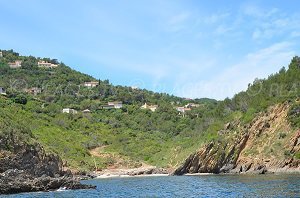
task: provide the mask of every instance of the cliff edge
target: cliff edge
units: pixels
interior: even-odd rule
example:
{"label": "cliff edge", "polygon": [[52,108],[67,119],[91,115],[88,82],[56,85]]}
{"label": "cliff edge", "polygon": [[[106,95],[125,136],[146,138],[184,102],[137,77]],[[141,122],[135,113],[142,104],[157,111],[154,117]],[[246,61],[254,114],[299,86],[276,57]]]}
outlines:
{"label": "cliff edge", "polygon": [[238,120],[232,122],[225,125],[223,130],[219,131],[219,139],[211,142],[203,147],[199,150],[188,157],[183,164],[174,171],[174,175],[181,175],[189,173],[254,173],[263,174],[267,172],[300,172],[300,161],[299,157],[300,145],[300,130],[296,130],[291,127],[288,119],[289,103],[283,103],[271,107],[265,112],[259,113],[251,123],[244,125]]}

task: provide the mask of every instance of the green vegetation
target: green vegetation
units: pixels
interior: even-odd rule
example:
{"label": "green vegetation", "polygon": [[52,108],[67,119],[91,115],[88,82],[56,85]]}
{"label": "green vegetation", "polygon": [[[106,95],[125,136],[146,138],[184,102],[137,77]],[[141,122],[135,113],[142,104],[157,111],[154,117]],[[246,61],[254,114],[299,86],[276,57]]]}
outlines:
{"label": "green vegetation", "polygon": [[[163,93],[156,93],[145,90],[113,85],[107,80],[100,80],[73,70],[64,64],[59,62],[55,59],[21,56],[11,50],[3,52],[3,58],[0,58],[0,87],[6,88],[7,96],[0,96],[0,124],[10,122],[10,129],[2,128],[2,132],[20,128],[25,131],[30,140],[39,141],[48,151],[58,153],[71,168],[94,169],[96,163],[98,167],[105,167],[113,163],[114,159],[110,157],[96,158],[90,155],[89,150],[98,147],[105,147],[105,153],[113,153],[129,160],[144,162],[164,167],[175,166],[203,144],[213,140],[219,140],[218,132],[223,129],[225,124],[234,120],[240,120],[245,124],[250,122],[258,112],[264,111],[268,106],[288,100],[295,101],[300,92],[297,88],[300,78],[300,59],[296,56],[292,61],[288,70],[282,69],[279,73],[272,75],[267,79],[261,80],[255,80],[253,84],[249,84],[247,91],[239,93],[232,98],[219,101],[208,99],[202,99],[188,100]],[[199,105],[187,113],[184,117],[176,111],[176,106],[183,106],[189,103],[194,103]],[[296,102],[289,115],[294,127],[299,127],[298,107]],[[101,108],[110,101],[123,101],[123,108],[106,110]],[[37,63],[41,60],[60,65],[53,69],[40,68]],[[149,110],[139,109],[144,103],[155,104],[159,106],[155,113]],[[16,60],[22,60],[22,67],[17,69],[9,68],[8,63]],[[62,108],[72,108],[78,111],[78,114],[62,114]],[[89,88],[82,85],[88,81],[96,81],[100,83],[97,87]],[[41,93],[35,95],[25,92],[29,89],[35,87],[41,89]],[[84,109],[89,109],[92,113],[82,113]],[[230,133],[227,138],[232,138]]]}
{"label": "green vegetation", "polygon": [[286,133],[282,132],[280,132],[279,135],[279,139],[283,139],[288,135]]}

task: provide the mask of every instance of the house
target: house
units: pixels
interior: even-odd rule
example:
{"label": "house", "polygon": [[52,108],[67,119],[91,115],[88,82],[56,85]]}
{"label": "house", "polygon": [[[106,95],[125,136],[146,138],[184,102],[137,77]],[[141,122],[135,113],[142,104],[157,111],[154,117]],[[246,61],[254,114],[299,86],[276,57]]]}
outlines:
{"label": "house", "polygon": [[134,90],[138,90],[140,88],[137,86],[131,86],[131,89]]}
{"label": "house", "polygon": [[37,87],[33,87],[26,90],[26,92],[30,94],[35,95],[35,96],[41,93],[42,91],[42,89]]}
{"label": "house", "polygon": [[108,105],[114,106],[115,109],[119,109],[123,107],[123,106],[122,102],[118,101],[114,101],[116,102],[108,102]]}
{"label": "house", "polygon": [[86,109],[81,112],[87,114],[91,112],[89,109]]}
{"label": "house", "polygon": [[15,69],[15,68],[19,68],[23,65],[21,65],[22,61],[18,60],[14,61],[16,62],[12,62],[8,63],[9,67]]}
{"label": "house", "polygon": [[46,61],[38,61],[38,67],[45,68],[50,68],[50,69],[58,67],[58,65],[57,64],[53,64]]}
{"label": "house", "polygon": [[6,93],[5,88],[1,87],[0,88],[0,95],[6,95]]}
{"label": "house", "polygon": [[123,107],[123,106],[122,102],[108,102],[108,104],[107,105],[103,105],[102,108],[105,109],[119,109]]}
{"label": "house", "polygon": [[201,106],[198,104],[192,103],[188,103],[188,104],[184,106],[187,108],[195,108]]}
{"label": "house", "polygon": [[191,108],[182,107],[178,107],[175,109],[181,113],[185,113],[187,111],[191,111]]}
{"label": "house", "polygon": [[1,50],[0,53],[0,58],[3,57],[3,54]]}
{"label": "house", "polygon": [[91,88],[95,87],[99,85],[99,82],[97,81],[92,81],[90,82],[84,82],[84,86],[87,87]]}
{"label": "house", "polygon": [[73,114],[77,114],[77,111],[73,109],[67,108],[66,108],[61,111],[64,113]]}
{"label": "house", "polygon": [[159,105],[148,105],[146,102],[142,107],[141,105],[141,109],[148,109],[152,111],[153,112],[155,112],[157,110],[158,106]]}

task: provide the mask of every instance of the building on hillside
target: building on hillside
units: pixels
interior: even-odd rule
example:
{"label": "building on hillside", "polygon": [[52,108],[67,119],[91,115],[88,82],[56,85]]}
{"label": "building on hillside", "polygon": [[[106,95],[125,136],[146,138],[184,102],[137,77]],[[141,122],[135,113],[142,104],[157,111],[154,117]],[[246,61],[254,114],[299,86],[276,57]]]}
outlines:
{"label": "building on hillside", "polygon": [[0,58],[3,57],[3,54],[1,50],[0,53]]}
{"label": "building on hillside", "polygon": [[30,94],[35,95],[35,96],[41,93],[42,93],[42,89],[37,87],[33,87],[26,90],[26,92]]}
{"label": "building on hillside", "polygon": [[148,109],[152,111],[153,112],[155,112],[157,110],[158,106],[159,105],[148,105],[146,102],[142,107],[141,105],[141,109]]}
{"label": "building on hillside", "polygon": [[50,68],[50,69],[58,67],[58,65],[57,64],[53,64],[46,61],[38,61],[38,67],[43,68]]}
{"label": "building on hillside", "polygon": [[116,109],[119,109],[123,107],[123,103],[119,101],[114,101],[116,102],[108,102],[108,105],[112,106]]}
{"label": "building on hillside", "polygon": [[62,113],[75,114],[77,114],[77,111],[73,109],[69,108],[64,108],[62,111]]}
{"label": "building on hillside", "polygon": [[140,88],[137,86],[131,86],[131,89],[134,90],[138,90]]}
{"label": "building on hillside", "polygon": [[19,68],[22,66],[22,61],[18,60],[14,61],[16,62],[10,62],[8,63],[9,67],[14,69]]}
{"label": "building on hillside", "polygon": [[99,83],[98,81],[92,81],[90,82],[84,82],[84,86],[87,87],[91,88],[96,87],[100,84]]}
{"label": "building on hillside", "polygon": [[4,89],[6,88],[0,87],[0,95],[6,95],[6,90]]}
{"label": "building on hillside", "polygon": [[188,104],[184,106],[187,108],[196,108],[200,106],[199,104],[192,103],[188,103]]}
{"label": "building on hillside", "polygon": [[119,109],[123,107],[123,103],[121,102],[108,102],[108,104],[107,105],[103,105],[102,108],[103,109]]}
{"label": "building on hillside", "polygon": [[187,111],[191,111],[191,108],[182,107],[178,107],[175,109],[181,113],[186,113]]}
{"label": "building on hillside", "polygon": [[191,108],[181,107],[176,107],[176,110],[179,111],[179,115],[182,115],[184,118],[186,114],[186,112],[191,111]]}
{"label": "building on hillside", "polygon": [[91,112],[89,109],[86,109],[81,112],[87,114]]}

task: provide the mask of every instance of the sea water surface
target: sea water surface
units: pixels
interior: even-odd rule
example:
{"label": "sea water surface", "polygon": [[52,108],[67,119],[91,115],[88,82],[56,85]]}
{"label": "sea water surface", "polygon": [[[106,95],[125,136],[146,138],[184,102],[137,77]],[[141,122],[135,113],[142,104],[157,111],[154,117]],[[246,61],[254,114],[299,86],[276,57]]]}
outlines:
{"label": "sea water surface", "polygon": [[300,175],[286,175],[212,175],[190,176],[179,176],[157,177],[140,177],[118,178],[97,179],[84,181],[81,183],[96,185],[98,189],[92,190],[61,191],[49,192],[25,193],[14,195],[7,195],[2,197],[17,197],[26,198],[33,197],[38,198],[51,197],[86,197],[141,197],[181,197],[300,197]]}

